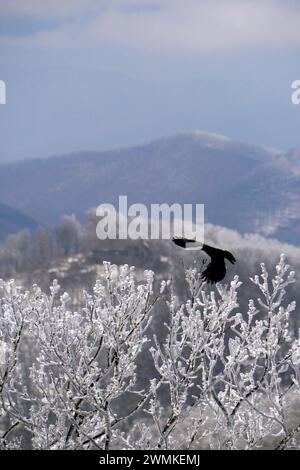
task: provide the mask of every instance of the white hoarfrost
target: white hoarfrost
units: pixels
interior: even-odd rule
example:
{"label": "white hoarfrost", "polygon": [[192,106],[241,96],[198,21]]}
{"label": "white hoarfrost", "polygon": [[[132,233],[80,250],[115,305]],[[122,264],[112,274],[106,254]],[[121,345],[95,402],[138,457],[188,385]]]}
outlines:
{"label": "white hoarfrost", "polygon": [[276,269],[275,278],[271,281],[263,263],[260,275],[251,280],[258,288],[259,299],[249,301],[248,310],[243,312],[239,310],[238,293],[241,283],[236,276],[229,286],[220,284],[210,291],[194,268],[185,272],[190,298],[180,305],[174,293],[172,282],[168,281],[154,288],[154,274],[146,270],[144,282],[137,282],[133,268],[125,266],[118,268],[108,263],[104,264],[104,274],[96,283],[91,293],[85,293],[85,304],[81,311],[73,312],[69,307],[71,300],[67,293],[61,293],[59,285],[54,281],[48,296],[36,285],[29,291],[21,290],[13,281],[0,283],[0,446],[4,449],[24,448],[45,449],[208,449],[299,448],[300,415],[299,411],[299,335],[293,330],[290,316],[295,309],[295,302],[285,303],[286,288],[295,280],[283,255]]}

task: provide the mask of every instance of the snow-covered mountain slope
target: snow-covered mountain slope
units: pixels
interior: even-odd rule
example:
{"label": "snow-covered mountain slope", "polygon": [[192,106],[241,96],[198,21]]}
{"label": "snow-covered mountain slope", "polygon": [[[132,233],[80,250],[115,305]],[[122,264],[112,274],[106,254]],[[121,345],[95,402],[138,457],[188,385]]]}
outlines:
{"label": "snow-covered mountain slope", "polygon": [[287,155],[272,149],[233,141],[224,136],[197,131],[181,133],[140,146],[108,152],[82,152],[0,166],[0,200],[20,210],[47,225],[54,224],[63,213],[73,213],[82,218],[87,209],[105,202],[117,205],[119,195],[128,195],[128,202],[153,203],[204,203],[206,221],[245,232],[255,232],[297,244],[300,238],[300,173],[295,151]]}

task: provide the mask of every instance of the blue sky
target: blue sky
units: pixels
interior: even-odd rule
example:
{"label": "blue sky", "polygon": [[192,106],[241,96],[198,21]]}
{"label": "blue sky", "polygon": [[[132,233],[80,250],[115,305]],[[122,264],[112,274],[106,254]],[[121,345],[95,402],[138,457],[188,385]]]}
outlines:
{"label": "blue sky", "polygon": [[134,145],[176,132],[197,129],[225,134],[231,138],[286,150],[291,147],[300,147],[300,107],[291,103],[291,82],[300,78],[300,7],[297,1],[259,0],[114,0],[0,0],[0,79],[5,80],[7,88],[7,103],[0,106],[0,161],[12,161],[82,150],[99,150]]}

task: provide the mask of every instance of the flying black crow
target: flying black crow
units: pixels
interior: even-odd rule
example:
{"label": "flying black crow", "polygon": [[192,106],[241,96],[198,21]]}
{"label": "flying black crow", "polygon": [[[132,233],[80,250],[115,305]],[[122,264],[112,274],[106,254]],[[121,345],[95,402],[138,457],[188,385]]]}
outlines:
{"label": "flying black crow", "polygon": [[193,249],[191,250],[199,249],[205,252],[211,259],[211,261],[201,275],[201,278],[209,283],[213,284],[218,282],[222,280],[225,276],[226,273],[225,258],[233,264],[237,261],[232,254],[228,251],[227,251],[212,247],[206,244],[203,244],[194,240],[183,238],[173,238],[173,241],[176,245],[185,249]]}

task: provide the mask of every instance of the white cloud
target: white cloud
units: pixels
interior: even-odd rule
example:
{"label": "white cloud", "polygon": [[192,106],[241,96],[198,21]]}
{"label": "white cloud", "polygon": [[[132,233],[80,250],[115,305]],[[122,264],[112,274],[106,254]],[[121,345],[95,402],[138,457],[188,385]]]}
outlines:
{"label": "white cloud", "polygon": [[[189,53],[250,47],[281,47],[300,46],[300,9],[294,1],[281,2],[277,0],[213,0],[114,0],[75,0],[71,1],[45,0],[41,1],[27,0],[26,5],[27,14],[34,16],[61,18],[60,26],[53,30],[41,30],[28,38],[20,40],[41,46],[120,45],[157,51]],[[1,0],[0,13],[23,14],[23,0]],[[34,5],[39,5],[38,9],[34,11]]]}

